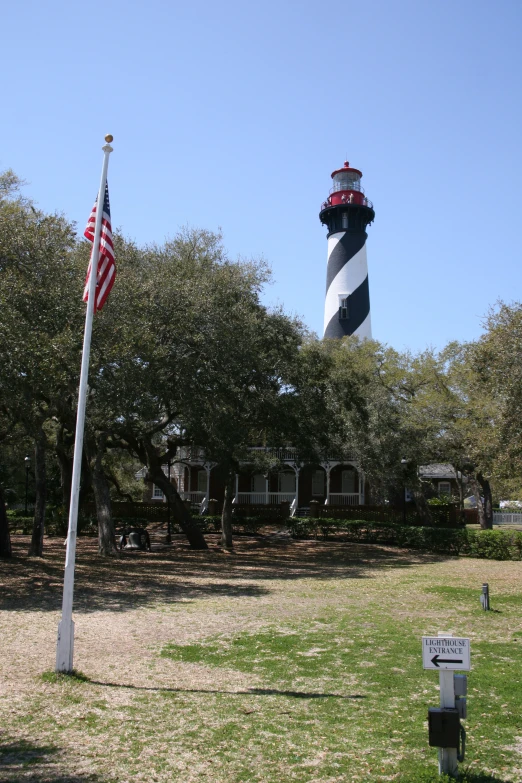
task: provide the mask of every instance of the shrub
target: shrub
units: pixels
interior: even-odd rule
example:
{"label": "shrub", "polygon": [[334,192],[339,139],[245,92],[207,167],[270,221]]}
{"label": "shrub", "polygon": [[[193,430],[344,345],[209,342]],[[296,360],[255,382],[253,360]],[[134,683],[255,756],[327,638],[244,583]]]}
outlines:
{"label": "shrub", "polygon": [[196,523],[203,533],[218,532],[221,528],[221,517],[217,515],[215,516],[210,516],[202,516],[194,517],[193,520]]}
{"label": "shrub", "polygon": [[62,505],[47,504],[46,510],[45,531],[49,536],[57,536],[66,537],[68,530],[68,516],[67,509]]}
{"label": "shrub", "polygon": [[93,536],[97,535],[98,529],[98,525],[96,517],[92,515],[81,513],[80,512],[78,516],[77,527],[77,534],[84,536]]}
{"label": "shrub", "polygon": [[371,522],[360,520],[297,518],[288,519],[287,525],[294,538],[317,538],[319,534],[324,540],[333,535],[349,541],[368,543],[377,543],[430,551],[434,553],[459,556],[463,554],[471,556],[499,560],[522,560],[522,532],[514,531],[474,531],[463,528],[418,527],[399,525],[387,522]]}
{"label": "shrub", "polygon": [[498,560],[507,560],[520,559],[521,555],[522,535],[513,531],[491,530],[483,530],[481,531],[469,531],[468,542],[468,551],[471,556],[482,558]]}
{"label": "shrub", "polygon": [[[258,534],[260,529],[266,525],[281,524],[281,519],[275,519],[271,516],[263,517],[249,517],[241,515],[233,518],[233,532],[235,535],[246,534],[254,535]],[[196,523],[203,533],[215,533],[221,531],[221,516],[200,516],[192,518]]]}
{"label": "shrub", "polygon": [[[23,508],[17,508],[15,509],[6,509],[6,514],[8,518],[23,518],[27,520],[28,516]],[[32,507],[33,506],[29,505],[28,510],[30,512],[32,511]]]}
{"label": "shrub", "polygon": [[128,529],[136,527],[139,528],[146,528],[150,521],[144,517],[113,517],[114,526],[116,530],[122,529]]}
{"label": "shrub", "polygon": [[[397,525],[408,525],[417,526],[426,524],[424,518],[417,510],[413,504],[409,503],[405,508],[394,506],[350,506],[346,507],[324,506],[319,508],[319,517],[324,520],[338,519],[369,522],[381,524],[390,523]],[[435,527],[459,527],[462,523],[456,505],[443,501],[430,506],[432,520],[431,525]]]}
{"label": "shrub", "polygon": [[12,533],[20,533],[24,535],[28,535],[31,534],[33,525],[33,517],[29,517],[21,516],[18,514],[12,515],[14,516],[8,515],[9,527]]}

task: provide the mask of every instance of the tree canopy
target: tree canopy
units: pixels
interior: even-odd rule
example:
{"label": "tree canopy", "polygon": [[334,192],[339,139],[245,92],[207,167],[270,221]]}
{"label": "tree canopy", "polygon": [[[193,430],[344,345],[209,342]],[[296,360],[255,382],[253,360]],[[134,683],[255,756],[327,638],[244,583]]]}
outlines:
{"label": "tree canopy", "polygon": [[[100,553],[109,554],[115,545],[110,508],[110,483],[119,488],[114,465],[146,465],[148,478],[166,493],[192,546],[204,547],[206,542],[162,468],[182,446],[203,448],[207,461],[221,465],[228,476],[223,519],[223,545],[231,546],[230,508],[233,476],[253,445],[294,446],[302,460],[318,460],[334,453],[356,459],[368,480],[375,502],[393,499],[407,483],[421,503],[425,491],[419,467],[434,462],[450,462],[478,501],[485,525],[491,520],[491,502],[500,493],[518,495],[522,492],[522,305],[500,303],[487,315],[482,336],[473,343],[451,343],[441,351],[428,349],[415,355],[372,341],[359,342],[356,338],[320,341],[296,318],[262,304],[260,294],[271,273],[263,260],[229,259],[220,235],[203,229],[184,228],[167,241],[142,247],[116,233],[117,281],[103,310],[94,318],[89,379],[82,492],[93,488],[98,509]],[[41,554],[49,473],[60,475],[64,507],[68,500],[85,307],[81,295],[91,247],[63,215],[44,213],[22,194],[22,183],[11,170],[0,174],[0,466],[7,484],[14,437],[35,448],[36,505],[31,554]],[[7,553],[9,546],[5,520],[0,519],[0,552]]]}

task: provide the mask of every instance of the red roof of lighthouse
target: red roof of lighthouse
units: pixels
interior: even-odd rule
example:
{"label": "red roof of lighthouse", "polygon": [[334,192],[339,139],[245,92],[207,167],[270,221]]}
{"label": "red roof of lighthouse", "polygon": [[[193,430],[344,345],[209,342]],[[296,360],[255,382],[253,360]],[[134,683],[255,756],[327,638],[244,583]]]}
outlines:
{"label": "red roof of lighthouse", "polygon": [[345,160],[343,167],[332,172],[331,177],[333,178],[335,174],[348,171],[357,173],[361,178],[362,176],[362,172],[357,169],[350,167],[349,162]]}

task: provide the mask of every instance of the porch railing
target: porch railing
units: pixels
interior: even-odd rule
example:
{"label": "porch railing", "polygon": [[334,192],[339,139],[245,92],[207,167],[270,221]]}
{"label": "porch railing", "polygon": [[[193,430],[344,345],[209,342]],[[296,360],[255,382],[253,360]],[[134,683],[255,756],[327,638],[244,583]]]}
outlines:
{"label": "porch railing", "polygon": [[294,461],[298,459],[298,450],[294,448],[290,447],[275,448],[269,447],[251,447],[247,450],[250,452],[260,452],[267,453],[282,461],[288,460],[290,461]]}
{"label": "porch railing", "polygon": [[[278,448],[270,447],[249,447],[248,452],[261,452],[269,454],[282,462],[286,461],[295,462],[300,460],[300,455],[298,449],[291,447],[282,447]],[[326,455],[322,455],[319,460],[319,464],[324,461],[337,462],[351,462],[355,460],[355,456],[351,454],[345,454],[341,455],[333,453]],[[303,462],[302,465],[316,463]],[[241,461],[244,463],[248,461]]]}
{"label": "porch railing", "polygon": [[359,493],[351,493],[347,494],[343,493],[330,493],[329,498],[325,503],[325,505],[339,506],[360,505],[361,501]]}
{"label": "porch railing", "polygon": [[193,503],[201,504],[205,497],[205,492],[193,491],[189,492],[185,491],[182,491],[178,493],[183,500],[188,500]]}
{"label": "porch railing", "polygon": [[284,501],[291,503],[295,500],[295,493],[275,492],[238,492],[233,501],[234,504],[249,505],[277,505]]}
{"label": "porch railing", "polygon": [[196,462],[203,462],[205,459],[205,452],[203,448],[195,446],[181,446],[178,450],[177,455],[176,455],[178,459],[189,462],[193,461]]}

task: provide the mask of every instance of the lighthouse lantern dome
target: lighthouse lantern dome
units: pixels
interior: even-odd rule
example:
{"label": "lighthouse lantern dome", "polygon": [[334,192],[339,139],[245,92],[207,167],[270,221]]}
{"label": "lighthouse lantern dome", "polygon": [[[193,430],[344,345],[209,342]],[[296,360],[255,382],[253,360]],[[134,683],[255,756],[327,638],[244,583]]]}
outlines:
{"label": "lighthouse lantern dome", "polygon": [[336,170],[331,174],[333,182],[332,192],[343,191],[361,191],[361,186],[360,181],[363,174],[358,170],[349,166],[349,162],[345,160],[343,168]]}

